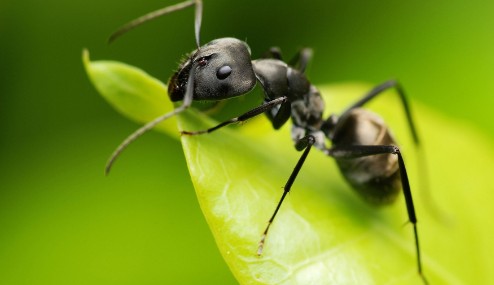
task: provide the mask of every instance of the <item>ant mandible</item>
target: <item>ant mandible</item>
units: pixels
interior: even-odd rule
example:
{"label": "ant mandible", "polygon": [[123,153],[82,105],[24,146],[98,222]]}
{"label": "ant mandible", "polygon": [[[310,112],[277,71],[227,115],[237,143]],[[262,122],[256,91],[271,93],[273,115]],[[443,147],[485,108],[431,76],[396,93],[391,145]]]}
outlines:
{"label": "ant mandible", "polygon": [[[386,81],[373,89],[339,115],[334,114],[323,119],[324,102],[317,88],[309,82],[303,73],[312,55],[311,49],[302,49],[289,65],[282,60],[280,51],[275,48],[270,49],[268,57],[251,61],[250,49],[246,43],[234,38],[220,38],[201,46],[199,40],[202,17],[202,0],[189,0],[147,14],[127,24],[110,36],[110,42],[143,23],[172,12],[195,5],[195,37],[197,48],[179,67],[178,71],[170,78],[167,91],[172,102],[182,101],[182,105],[148,123],[126,138],[114,152],[107,163],[106,172],[108,174],[114,161],[129,144],[141,135],[163,121],[186,110],[194,100],[203,100],[216,101],[244,95],[253,89],[258,81],[265,92],[263,104],[239,116],[223,122],[209,129],[196,131],[181,131],[181,135],[197,135],[209,133],[230,124],[242,122],[264,113],[271,122],[274,129],[279,129],[291,118],[293,124],[291,134],[296,149],[303,152],[284,187],[284,191],[263,233],[258,246],[257,254],[261,255],[268,232],[286,196],[289,192],[310,151],[313,146],[335,159],[343,176],[362,198],[371,204],[380,205],[390,204],[395,201],[401,188],[403,190],[409,221],[413,226],[418,272],[424,283],[429,284],[423,274],[415,210],[405,164],[400,151],[383,120],[378,115],[360,108],[387,89],[395,88],[401,100],[414,142],[418,146],[419,141],[405,94],[399,83],[394,80]],[[325,143],[326,139],[331,141],[332,146],[328,148]]]}

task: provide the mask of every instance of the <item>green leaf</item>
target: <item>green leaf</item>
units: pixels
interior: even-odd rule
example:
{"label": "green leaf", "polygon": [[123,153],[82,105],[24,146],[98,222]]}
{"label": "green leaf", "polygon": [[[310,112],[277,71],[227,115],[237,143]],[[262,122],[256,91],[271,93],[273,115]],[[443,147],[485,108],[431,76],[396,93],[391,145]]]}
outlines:
{"label": "green leaf", "polygon": [[[83,50],[83,61],[84,67],[92,83],[100,94],[119,112],[123,115],[139,123],[146,123],[173,108],[172,104],[168,98],[166,86],[160,81],[152,77],[142,70],[138,68],[122,63],[114,61],[97,61],[91,62],[89,56],[89,51]],[[175,117],[160,124],[155,128],[178,138]]]}
{"label": "green leaf", "polygon": [[[407,220],[405,204],[402,197],[392,206],[377,209],[363,202],[342,179],[333,160],[314,149],[309,156],[270,230],[262,256],[256,256],[257,247],[263,231],[282,193],[282,188],[300,155],[293,147],[287,125],[279,131],[273,130],[265,118],[256,118],[239,127],[227,127],[207,135],[180,138],[200,205],[223,256],[239,282],[243,284],[422,284],[417,272],[412,229],[410,225],[402,226]],[[494,284],[493,246],[494,230],[489,225],[494,212],[489,202],[490,173],[494,167],[492,142],[472,127],[414,102],[412,106],[424,148],[419,151],[413,146],[400,104],[392,91],[369,104],[369,108],[383,115],[398,139],[408,168],[419,221],[418,225],[425,273],[431,284]],[[114,62],[89,62],[87,55],[85,61],[89,76],[103,96],[134,120],[149,120],[171,110],[171,103],[158,110],[153,104],[161,104],[166,90],[160,83],[160,91],[150,94],[156,81],[134,68]],[[328,110],[337,113],[369,89],[367,84],[348,83],[321,87]],[[178,119],[179,130],[199,130],[217,123],[204,114],[192,109],[180,115]],[[141,100],[139,108],[132,107],[133,97],[142,98],[145,94],[155,99]],[[177,134],[177,129],[166,128],[167,133]]]}

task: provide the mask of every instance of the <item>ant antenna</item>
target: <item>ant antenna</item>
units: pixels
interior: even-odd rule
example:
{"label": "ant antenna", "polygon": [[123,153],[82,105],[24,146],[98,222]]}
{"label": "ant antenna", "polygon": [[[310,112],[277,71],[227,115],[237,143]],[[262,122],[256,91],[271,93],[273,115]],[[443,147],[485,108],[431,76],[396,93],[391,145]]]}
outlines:
{"label": "ant antenna", "polygon": [[184,9],[190,6],[194,5],[196,6],[195,15],[195,34],[196,44],[199,49],[200,43],[199,39],[202,17],[202,0],[189,0],[154,11],[140,17],[126,24],[119,29],[110,36],[108,42],[111,43],[124,34],[138,26],[144,23],[155,19],[169,13]]}
{"label": "ant antenna", "polygon": [[188,78],[186,93],[185,93],[182,105],[176,108],[172,111],[156,118],[135,131],[124,140],[115,150],[112,154],[107,163],[105,169],[105,175],[108,175],[114,162],[119,156],[128,146],[131,143],[146,132],[152,129],[158,124],[163,121],[186,110],[191,105],[193,100],[194,78],[194,74],[193,70],[195,69],[196,65],[194,64]]}
{"label": "ant antenna", "polygon": [[[144,23],[155,19],[169,13],[184,9],[195,4],[195,34],[196,44],[199,49],[200,45],[200,33],[202,18],[202,13],[203,9],[202,0],[189,0],[157,10],[142,16],[124,25],[110,36],[108,42],[111,43],[121,36],[138,26]],[[117,148],[112,154],[107,163],[105,169],[105,174],[108,175],[114,162],[125,149],[135,140],[146,132],[153,128],[161,122],[186,110],[192,103],[193,99],[194,79],[193,72],[191,71],[188,78],[186,90],[182,105],[176,108],[172,111],[154,119],[143,126],[127,137]],[[193,65],[192,70],[194,70],[196,65]]]}

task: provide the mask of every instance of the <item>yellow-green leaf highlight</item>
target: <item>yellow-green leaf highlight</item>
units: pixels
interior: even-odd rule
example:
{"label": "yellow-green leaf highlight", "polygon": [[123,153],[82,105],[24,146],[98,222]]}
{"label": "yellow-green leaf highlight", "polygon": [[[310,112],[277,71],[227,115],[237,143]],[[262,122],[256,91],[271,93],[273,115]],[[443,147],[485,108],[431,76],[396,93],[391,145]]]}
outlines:
{"label": "yellow-green leaf highlight", "polygon": [[[342,179],[332,159],[313,149],[272,227],[268,236],[263,255],[258,258],[256,251],[260,237],[282,193],[282,189],[300,154],[293,149],[288,126],[279,131],[273,130],[264,118],[258,118],[238,127],[227,127],[208,135],[181,138],[191,176],[201,207],[222,254],[238,281],[243,284],[422,284],[417,272],[412,230],[409,225],[402,226],[407,220],[405,204],[401,196],[393,206],[377,209],[364,203]],[[470,127],[417,104],[412,105],[428,163],[429,194],[420,186],[423,173],[417,160],[419,154],[411,142],[401,107],[391,91],[369,104],[370,108],[383,115],[398,139],[408,168],[419,221],[418,225],[423,257],[424,271],[431,284],[494,284],[492,240],[494,233],[489,224],[494,211],[489,205],[490,174],[494,165],[492,143]],[[369,89],[370,85],[353,83],[327,86],[322,88],[328,111],[338,112]],[[202,129],[215,124],[209,117],[195,110],[189,110],[178,117],[179,129],[188,130]],[[122,77],[121,75],[105,75],[105,72],[121,72],[120,68],[106,68],[106,62],[98,62],[100,73],[91,75],[93,82]],[[167,110],[153,111],[151,119],[171,109],[170,103]],[[130,100],[114,100],[112,104],[129,104]],[[142,116],[143,110],[135,110],[134,116]],[[141,81],[135,88],[146,90]],[[116,79],[111,88],[120,89]],[[131,106],[120,106],[116,108],[129,110]],[[153,106],[143,106],[144,110],[152,110]],[[439,217],[432,209],[440,209]],[[86,61],[87,66],[94,65]]]}

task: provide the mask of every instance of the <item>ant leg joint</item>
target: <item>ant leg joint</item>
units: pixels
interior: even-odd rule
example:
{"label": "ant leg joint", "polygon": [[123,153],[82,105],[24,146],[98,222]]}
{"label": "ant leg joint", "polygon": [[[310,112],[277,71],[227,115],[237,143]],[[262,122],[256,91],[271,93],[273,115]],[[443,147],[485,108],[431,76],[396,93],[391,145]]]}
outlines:
{"label": "ant leg joint", "polygon": [[296,150],[299,151],[303,150],[309,146],[315,145],[316,139],[313,135],[308,135],[298,140],[295,145]]}
{"label": "ant leg joint", "polygon": [[391,146],[392,150],[392,154],[401,154],[401,152],[398,146],[391,145],[393,146]]}

